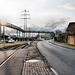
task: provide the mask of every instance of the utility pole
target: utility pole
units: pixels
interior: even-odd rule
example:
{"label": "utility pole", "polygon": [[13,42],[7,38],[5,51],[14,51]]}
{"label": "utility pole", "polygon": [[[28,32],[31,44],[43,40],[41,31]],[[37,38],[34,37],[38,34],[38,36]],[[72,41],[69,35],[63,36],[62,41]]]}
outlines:
{"label": "utility pole", "polygon": [[[27,31],[27,23],[27,19],[31,19],[26,17],[28,16],[26,15],[31,15],[26,13],[29,12],[29,11],[25,9],[23,12],[25,13],[23,14],[21,14],[25,17],[20,19],[24,19],[24,30]],[[26,40],[27,38],[27,32],[26,33]],[[24,34],[24,39],[25,37],[25,32]]]}
{"label": "utility pole", "polygon": [[1,42],[1,21],[0,23],[0,44]]}
{"label": "utility pole", "polygon": [[29,41],[30,39],[30,27],[29,29]]}
{"label": "utility pole", "polygon": [[3,26],[3,43],[5,47],[5,26]]}

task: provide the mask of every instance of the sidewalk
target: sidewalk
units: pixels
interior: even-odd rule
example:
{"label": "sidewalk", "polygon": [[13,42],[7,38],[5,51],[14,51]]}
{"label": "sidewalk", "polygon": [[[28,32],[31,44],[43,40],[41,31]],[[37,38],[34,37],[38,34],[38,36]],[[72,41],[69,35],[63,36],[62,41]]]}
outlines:
{"label": "sidewalk", "polygon": [[[22,75],[52,75],[52,73],[48,67],[48,64],[45,62],[44,61],[42,58],[42,57],[38,50],[34,47],[29,47],[26,52],[27,52],[25,56],[24,64],[23,68]],[[44,57],[43,56],[43,58],[44,58]],[[46,61],[46,60],[45,59],[45,61]]]}

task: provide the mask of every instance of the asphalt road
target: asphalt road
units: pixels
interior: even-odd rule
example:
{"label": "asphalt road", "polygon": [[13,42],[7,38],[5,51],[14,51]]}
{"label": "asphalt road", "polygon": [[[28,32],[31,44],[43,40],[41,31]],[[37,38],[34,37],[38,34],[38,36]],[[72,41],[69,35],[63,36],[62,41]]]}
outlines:
{"label": "asphalt road", "polygon": [[[6,61],[0,68],[0,75],[21,75],[22,70],[24,61],[24,57],[26,54],[26,49],[20,49],[16,51],[9,60]],[[6,57],[9,55],[9,53],[5,53],[5,55],[3,52],[5,58]],[[3,58],[2,57],[2,59],[3,59]]]}
{"label": "asphalt road", "polygon": [[66,47],[62,47],[62,45],[58,46],[59,45],[55,45],[51,43],[48,41],[42,41],[38,43],[37,46],[41,53],[47,58],[49,63],[56,71],[59,75],[75,75],[75,52],[74,48],[72,49],[71,50],[72,46],[71,48],[69,47],[68,49],[66,45]]}

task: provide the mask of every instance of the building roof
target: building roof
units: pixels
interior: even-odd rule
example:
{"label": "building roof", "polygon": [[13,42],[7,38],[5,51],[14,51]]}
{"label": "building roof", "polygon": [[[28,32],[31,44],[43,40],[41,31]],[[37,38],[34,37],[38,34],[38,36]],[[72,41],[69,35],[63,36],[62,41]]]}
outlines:
{"label": "building roof", "polygon": [[70,22],[66,30],[67,33],[71,34],[75,34],[75,22]]}
{"label": "building roof", "polygon": [[70,22],[66,31],[73,31],[74,30],[75,32],[75,22],[71,22],[71,24]]}

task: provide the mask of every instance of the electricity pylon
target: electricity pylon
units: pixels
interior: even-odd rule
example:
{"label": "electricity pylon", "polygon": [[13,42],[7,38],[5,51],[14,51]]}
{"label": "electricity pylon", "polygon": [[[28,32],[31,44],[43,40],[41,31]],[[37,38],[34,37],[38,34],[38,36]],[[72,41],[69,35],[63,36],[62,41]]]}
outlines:
{"label": "electricity pylon", "polygon": [[[25,13],[23,14],[21,14],[25,17],[20,19],[24,19],[24,30],[27,31],[27,19],[31,19],[26,17],[28,16],[26,15],[31,15],[26,13],[29,12],[29,11],[25,9],[24,11],[21,11]],[[26,34],[26,40],[27,38],[27,32]],[[25,38],[25,34],[24,32],[24,36]]]}

